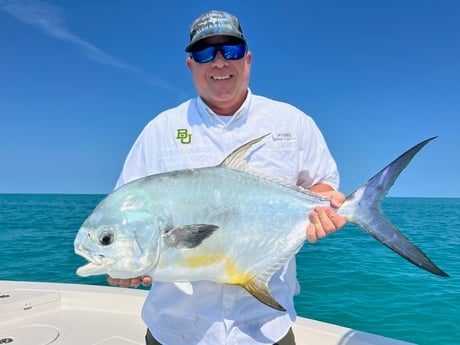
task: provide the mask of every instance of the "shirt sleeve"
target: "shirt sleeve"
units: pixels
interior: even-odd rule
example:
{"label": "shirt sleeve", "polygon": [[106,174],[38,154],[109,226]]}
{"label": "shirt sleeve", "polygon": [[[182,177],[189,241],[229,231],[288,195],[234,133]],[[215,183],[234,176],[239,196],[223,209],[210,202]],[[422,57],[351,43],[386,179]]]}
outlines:
{"label": "shirt sleeve", "polygon": [[309,188],[314,185],[321,183],[327,184],[333,188],[338,190],[340,180],[336,163],[331,154],[324,138],[321,132],[312,118],[307,115],[305,118],[305,123],[299,127],[300,163],[298,180],[297,184],[305,188]]}
{"label": "shirt sleeve", "polygon": [[136,179],[141,178],[147,176],[147,164],[146,160],[147,152],[148,145],[146,144],[148,135],[147,133],[148,129],[148,125],[140,134],[131,148],[125,160],[121,173],[115,186],[115,190],[116,189],[127,183]]}

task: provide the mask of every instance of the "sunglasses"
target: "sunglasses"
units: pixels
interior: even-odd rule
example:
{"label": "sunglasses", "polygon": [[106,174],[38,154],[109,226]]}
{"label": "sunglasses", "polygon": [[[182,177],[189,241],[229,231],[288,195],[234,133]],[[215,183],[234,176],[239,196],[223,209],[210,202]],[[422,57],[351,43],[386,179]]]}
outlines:
{"label": "sunglasses", "polygon": [[206,63],[214,60],[219,50],[223,56],[227,60],[239,60],[245,55],[246,51],[246,45],[242,43],[238,44],[218,44],[210,45],[200,50],[192,52],[190,54],[194,61],[201,63]]}

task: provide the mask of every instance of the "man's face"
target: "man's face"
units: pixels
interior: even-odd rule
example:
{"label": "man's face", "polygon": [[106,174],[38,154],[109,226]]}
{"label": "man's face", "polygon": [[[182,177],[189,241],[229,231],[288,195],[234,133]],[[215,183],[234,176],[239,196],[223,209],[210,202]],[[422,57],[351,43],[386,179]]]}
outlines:
{"label": "man's face", "polygon": [[[217,113],[221,115],[231,115],[236,112],[243,102],[246,96],[249,80],[252,55],[249,51],[244,57],[238,60],[226,60],[219,50],[214,60],[206,63],[199,63],[188,57],[186,63],[191,72],[196,89],[202,100]],[[235,40],[227,36],[207,37],[200,46],[205,46],[208,44],[234,44]]]}

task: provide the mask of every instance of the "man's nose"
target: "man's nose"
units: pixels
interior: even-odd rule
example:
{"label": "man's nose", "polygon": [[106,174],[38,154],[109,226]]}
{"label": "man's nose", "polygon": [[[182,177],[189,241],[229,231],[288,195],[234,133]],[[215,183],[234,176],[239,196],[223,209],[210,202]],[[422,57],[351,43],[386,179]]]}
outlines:
{"label": "man's nose", "polygon": [[213,64],[217,67],[222,67],[227,65],[228,64],[226,59],[223,56],[221,52],[222,51],[218,51],[214,60],[213,59]]}

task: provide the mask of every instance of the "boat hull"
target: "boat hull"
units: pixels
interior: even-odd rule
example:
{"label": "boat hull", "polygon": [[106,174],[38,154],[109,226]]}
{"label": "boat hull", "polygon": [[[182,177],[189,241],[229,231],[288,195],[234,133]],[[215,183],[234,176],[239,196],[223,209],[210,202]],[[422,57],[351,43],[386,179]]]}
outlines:
{"label": "boat hull", "polygon": [[[66,345],[83,344],[106,345],[143,345],[146,328],[140,316],[142,306],[147,294],[147,290],[137,289],[126,289],[114,287],[76,284],[48,283],[9,281],[0,281],[0,342],[16,345]],[[297,345],[310,344],[335,345],[409,345],[409,343],[314,320],[299,317],[293,327]]]}

